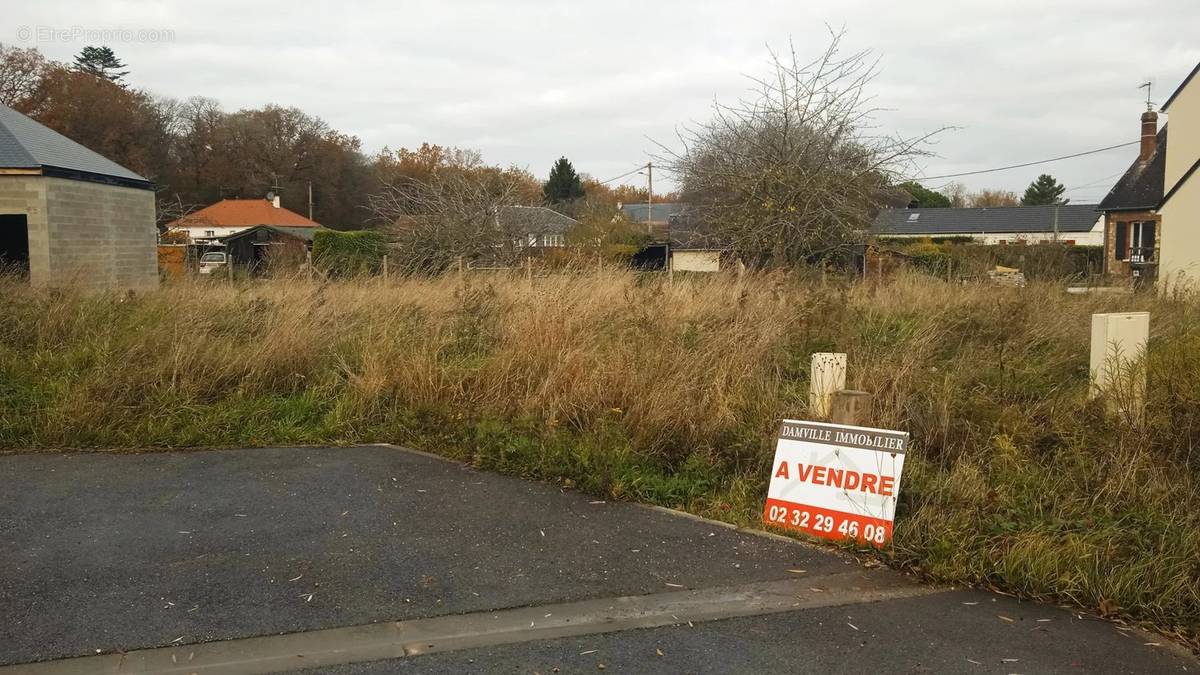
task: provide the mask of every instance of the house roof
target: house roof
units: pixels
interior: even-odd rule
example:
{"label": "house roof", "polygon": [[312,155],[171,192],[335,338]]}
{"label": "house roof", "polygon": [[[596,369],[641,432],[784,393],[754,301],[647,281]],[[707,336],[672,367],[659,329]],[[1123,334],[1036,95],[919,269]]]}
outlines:
{"label": "house roof", "polygon": [[1051,232],[1055,231],[1055,219],[1057,210],[1057,229],[1059,233],[1090,232],[1099,220],[1095,205],[1071,205],[1058,205],[981,208],[884,209],[877,215],[870,232],[877,235],[911,235],[944,236],[975,234],[1010,234]]}
{"label": "house roof", "polygon": [[1126,171],[1100,203],[1098,207],[1101,211],[1148,210],[1156,208],[1164,195],[1165,163],[1168,137],[1167,130],[1170,125],[1164,125],[1157,134],[1156,147],[1151,157],[1144,162],[1136,158]]}
{"label": "house roof", "polygon": [[148,189],[154,188],[148,179],[87,148],[65,136],[0,103],[0,169],[23,169],[38,170],[44,175]]}
{"label": "house roof", "polygon": [[654,222],[667,222],[671,217],[682,214],[687,208],[688,204],[676,202],[664,202],[662,203],[652,203],[649,208],[646,203],[632,204],[625,204],[620,207],[622,211],[630,221],[637,223],[647,222],[647,213],[652,214],[650,220]]}
{"label": "house roof", "polygon": [[272,232],[300,239],[307,242],[312,241],[317,232],[328,229],[321,226],[282,226],[258,225],[218,238],[221,242],[226,242],[244,237],[251,236],[260,231]]}
{"label": "house roof", "polygon": [[1160,111],[1167,112],[1170,105],[1187,86],[1200,70],[1200,63],[1197,64],[1161,107]]}
{"label": "house roof", "polygon": [[572,227],[578,224],[576,220],[549,208],[543,207],[513,206],[503,206],[498,209],[497,218],[501,227],[507,230],[517,230],[529,234],[539,234],[548,233],[561,234],[565,233]]}
{"label": "house roof", "polygon": [[168,224],[167,228],[212,226],[219,227],[250,227],[261,225],[316,228],[320,224],[288,209],[274,206],[272,202],[265,199],[225,199],[181,218]]}
{"label": "house roof", "polygon": [[675,250],[692,250],[723,251],[729,249],[729,245],[725,242],[725,238],[718,234],[703,230],[689,228],[685,229],[677,229],[673,228],[670,232],[670,247]]}

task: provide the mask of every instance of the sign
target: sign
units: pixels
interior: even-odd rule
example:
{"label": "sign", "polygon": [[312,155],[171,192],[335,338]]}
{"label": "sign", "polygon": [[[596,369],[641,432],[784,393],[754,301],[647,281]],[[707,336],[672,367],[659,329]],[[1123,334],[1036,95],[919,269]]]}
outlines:
{"label": "sign", "polygon": [[908,433],[877,429],[816,422],[784,420],[779,434],[763,518],[766,523],[831,540],[855,540],[881,547],[891,541],[895,508],[908,438]]}

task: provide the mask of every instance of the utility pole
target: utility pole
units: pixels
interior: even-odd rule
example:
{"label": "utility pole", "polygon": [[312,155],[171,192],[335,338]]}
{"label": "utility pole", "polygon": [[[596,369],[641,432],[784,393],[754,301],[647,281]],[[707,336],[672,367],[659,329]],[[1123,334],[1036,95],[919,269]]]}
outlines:
{"label": "utility pole", "polygon": [[653,186],[652,173],[652,162],[648,162],[647,166],[648,188],[648,200],[647,205],[648,209],[647,214],[648,233],[653,234],[652,225]]}
{"label": "utility pole", "polygon": [[1054,210],[1053,227],[1053,240],[1056,244],[1059,240],[1059,206],[1056,202]]}
{"label": "utility pole", "polygon": [[312,184],[311,180],[307,182],[308,202],[308,217],[311,221],[313,217],[313,203],[312,188]]}

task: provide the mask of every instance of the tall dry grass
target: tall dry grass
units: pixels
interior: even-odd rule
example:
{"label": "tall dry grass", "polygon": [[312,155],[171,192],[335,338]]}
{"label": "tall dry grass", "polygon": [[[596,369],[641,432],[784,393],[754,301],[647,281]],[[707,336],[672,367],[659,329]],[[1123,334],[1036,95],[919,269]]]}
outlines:
{"label": "tall dry grass", "polygon": [[[527,279],[505,275],[313,283],[297,278],[255,283],[183,283],[140,295],[88,295],[68,289],[37,291],[11,280],[0,282],[0,447],[28,450],[390,441],[417,445],[497,469],[566,482],[597,493],[674,505],[735,522],[754,523],[763,497],[777,419],[806,416],[809,355],[816,350],[849,353],[851,386],[875,393],[873,423],[913,434],[891,559],[941,579],[986,584],[1139,617],[1189,636],[1200,628],[1200,398],[1200,320],[1194,299],[1145,296],[1072,296],[1050,283],[1017,289],[947,283],[914,274],[880,285],[820,283],[782,274],[664,279],[614,271]],[[1129,310],[1152,312],[1147,413],[1139,426],[1127,424],[1086,399],[1090,313]]]}

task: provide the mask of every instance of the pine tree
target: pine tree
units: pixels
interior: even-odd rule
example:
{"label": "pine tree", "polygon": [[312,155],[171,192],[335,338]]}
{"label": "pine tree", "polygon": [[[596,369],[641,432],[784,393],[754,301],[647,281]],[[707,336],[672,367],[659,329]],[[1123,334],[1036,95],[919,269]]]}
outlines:
{"label": "pine tree", "polygon": [[551,204],[558,204],[573,201],[584,197],[584,189],[580,178],[570,161],[564,157],[560,157],[553,166],[550,172],[549,179],[543,184],[543,196],[546,203]]}
{"label": "pine tree", "polygon": [[122,79],[130,71],[122,70],[126,65],[118,59],[112,49],[106,46],[85,46],[76,57],[74,65],[76,70],[120,84]]}
{"label": "pine tree", "polygon": [[1065,192],[1065,187],[1059,183],[1050,174],[1042,174],[1028,186],[1022,198],[1021,204],[1026,206],[1041,205],[1066,205],[1070,199],[1062,199],[1061,195]]}

